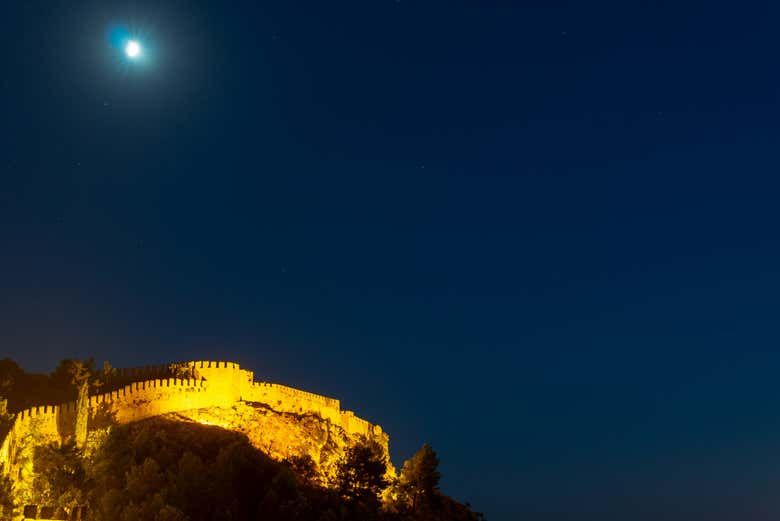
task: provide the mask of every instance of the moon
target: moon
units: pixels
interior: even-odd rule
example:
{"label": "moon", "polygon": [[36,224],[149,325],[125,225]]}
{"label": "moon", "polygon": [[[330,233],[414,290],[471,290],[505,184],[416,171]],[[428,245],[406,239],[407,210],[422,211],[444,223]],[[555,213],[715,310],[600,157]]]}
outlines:
{"label": "moon", "polygon": [[125,51],[126,55],[130,58],[135,58],[139,56],[141,52],[141,47],[139,43],[134,40],[129,40],[125,46]]}

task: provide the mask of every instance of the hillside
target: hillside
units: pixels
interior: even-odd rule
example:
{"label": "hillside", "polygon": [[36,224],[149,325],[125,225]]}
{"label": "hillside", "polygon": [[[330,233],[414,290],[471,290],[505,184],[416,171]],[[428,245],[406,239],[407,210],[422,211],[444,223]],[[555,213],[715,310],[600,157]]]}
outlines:
{"label": "hillside", "polygon": [[[340,401],[275,384],[254,381],[253,374],[230,362],[191,362],[120,371],[107,366],[101,374],[88,363],[64,361],[52,375],[28,375],[9,361],[1,361],[0,383],[10,405],[0,420],[3,438],[0,447],[0,505],[4,506],[5,519],[20,519],[21,515],[56,518],[79,515],[89,520],[158,520],[236,519],[324,520],[339,519],[477,519],[478,515],[439,493],[436,454],[425,447],[398,476],[389,459],[389,438],[380,427],[341,409]],[[31,381],[39,384],[35,396],[47,402],[56,396],[76,397],[76,401],[17,410]],[[426,458],[436,464],[425,472],[416,462]],[[434,484],[421,485],[424,474],[435,478]]]}

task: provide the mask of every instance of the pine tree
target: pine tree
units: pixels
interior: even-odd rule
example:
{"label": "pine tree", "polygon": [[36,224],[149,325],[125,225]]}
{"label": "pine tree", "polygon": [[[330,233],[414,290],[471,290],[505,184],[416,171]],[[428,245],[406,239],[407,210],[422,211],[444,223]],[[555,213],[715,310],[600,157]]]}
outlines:
{"label": "pine tree", "polygon": [[404,463],[400,477],[400,492],[402,497],[409,505],[415,513],[423,504],[430,506],[435,500],[439,487],[441,475],[438,471],[439,460],[435,452],[428,444],[424,444],[420,450],[409,460]]}
{"label": "pine tree", "polygon": [[387,470],[387,460],[382,449],[376,442],[368,441],[348,448],[342,462],[338,465],[337,478],[337,486],[340,493],[346,499],[365,503],[370,506],[378,506],[380,493],[388,484],[385,477]]}

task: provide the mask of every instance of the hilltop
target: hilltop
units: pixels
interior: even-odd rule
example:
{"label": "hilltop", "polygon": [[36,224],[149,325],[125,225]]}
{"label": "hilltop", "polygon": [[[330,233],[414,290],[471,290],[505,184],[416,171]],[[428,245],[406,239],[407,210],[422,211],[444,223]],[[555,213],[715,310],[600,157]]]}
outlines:
{"label": "hilltop", "polygon": [[253,373],[230,361],[194,361],[130,369],[116,369],[107,364],[98,372],[91,361],[64,360],[51,375],[30,375],[8,359],[0,362],[0,506],[5,506],[5,519],[40,516],[110,520],[143,520],[178,521],[202,519],[283,519],[296,520],[375,519],[476,519],[480,516],[438,492],[438,458],[427,445],[398,474],[389,459],[389,437],[381,427],[342,409],[339,400],[273,383],[255,381]]}

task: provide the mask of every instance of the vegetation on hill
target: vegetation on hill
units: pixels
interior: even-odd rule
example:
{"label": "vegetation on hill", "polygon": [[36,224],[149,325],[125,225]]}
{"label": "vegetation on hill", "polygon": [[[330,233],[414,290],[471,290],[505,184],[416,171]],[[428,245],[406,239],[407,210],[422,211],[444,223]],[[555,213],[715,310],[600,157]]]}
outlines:
{"label": "vegetation on hill", "polygon": [[14,506],[11,483],[10,479],[6,476],[0,476],[0,512],[4,512],[11,511]]}
{"label": "vegetation on hill", "polygon": [[85,383],[89,384],[88,389],[96,389],[104,384],[106,372],[111,370],[110,365],[105,364],[103,369],[95,369],[94,359],[80,360],[66,359],[61,361],[50,375],[27,373],[12,359],[0,359],[0,400],[7,400],[8,412],[15,413],[28,408],[41,405],[55,405],[76,400],[80,391]]}
{"label": "vegetation on hill", "polygon": [[397,507],[406,512],[416,513],[428,510],[436,510],[439,505],[439,483],[441,475],[438,471],[439,460],[435,452],[428,444],[424,444],[422,448],[409,460],[404,463],[399,480],[396,484]]}
{"label": "vegetation on hill", "polygon": [[[96,521],[391,521],[475,521],[482,517],[437,492],[438,476],[435,466],[411,464],[383,502],[379,496],[386,487],[386,462],[380,450],[370,442],[357,445],[348,451],[339,467],[338,487],[330,490],[316,483],[315,463],[302,457],[294,461],[276,462],[251,445],[245,436],[217,427],[155,418],[132,424],[115,427],[102,445],[91,455],[85,456],[73,445],[40,447],[35,454],[37,501],[66,508],[78,505],[88,505],[89,519]],[[431,463],[432,449],[426,446],[412,461]]]}
{"label": "vegetation on hill", "polygon": [[[57,405],[78,400],[85,393],[107,392],[115,390],[128,382],[118,377],[116,369],[106,362],[99,368],[92,357],[84,360],[63,359],[51,374],[28,373],[12,359],[0,359],[0,402],[7,401],[8,412],[15,413],[31,407],[43,405]],[[180,367],[173,363],[168,369],[170,377],[193,377],[193,369]]]}
{"label": "vegetation on hill", "polygon": [[88,397],[91,391],[104,387],[107,377],[112,371],[110,364],[104,364],[103,370],[96,370],[93,359],[82,360],[66,359],[61,361],[50,375],[26,373],[15,361],[6,358],[0,360],[0,441],[4,438],[11,426],[15,414],[30,407],[45,405],[57,405],[76,400],[79,412],[76,429],[80,439],[86,438],[87,411]]}
{"label": "vegetation on hill", "polygon": [[[336,466],[335,480],[308,455],[294,455],[279,463],[251,444],[245,433],[171,417],[157,417],[121,426],[109,421],[99,438],[87,444],[77,436],[62,443],[31,446],[32,487],[26,486],[34,504],[57,508],[63,515],[75,507],[86,507],[87,521],[478,521],[484,518],[439,492],[438,456],[427,444],[405,464],[399,477],[388,471],[387,450],[368,438],[347,447]],[[29,375],[11,360],[0,360],[0,442],[17,412],[31,406],[75,400],[81,404],[91,389],[104,389],[113,369],[107,364],[98,372],[91,361],[63,360],[51,375]],[[13,480],[0,476],[0,515],[25,506],[14,503]]]}
{"label": "vegetation on hill", "polygon": [[[75,430],[83,441],[86,429],[86,408],[89,394],[112,391],[126,383],[121,379],[117,378],[116,371],[108,362],[104,362],[102,367],[98,368],[92,358],[84,360],[63,359],[51,374],[28,373],[13,360],[6,358],[0,360],[0,441],[4,438],[17,412],[33,407],[44,405],[58,405],[69,402],[76,402],[79,413],[79,420]],[[169,368],[171,376],[182,377],[186,374],[190,378],[192,371],[173,365]]]}

